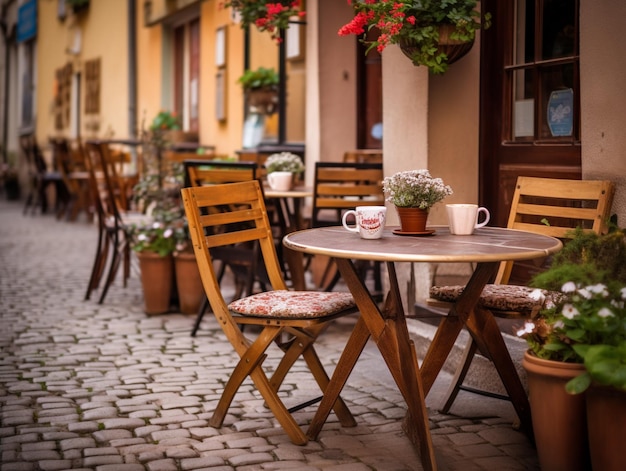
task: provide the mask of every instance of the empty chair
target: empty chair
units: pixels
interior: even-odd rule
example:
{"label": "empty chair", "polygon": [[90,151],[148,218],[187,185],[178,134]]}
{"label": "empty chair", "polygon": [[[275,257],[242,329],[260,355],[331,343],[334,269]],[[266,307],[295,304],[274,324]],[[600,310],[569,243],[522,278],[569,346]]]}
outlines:
{"label": "empty chair", "polygon": [[[267,277],[256,269],[260,256],[257,243],[247,243],[236,246],[224,247],[215,250],[213,254],[213,261],[219,263],[218,279],[220,283],[228,266],[235,277],[235,298],[251,294],[253,290],[255,282],[260,282],[264,288]],[[185,176],[185,186],[198,186],[230,183],[253,180],[257,178],[258,165],[254,162],[209,161],[200,159],[190,159],[183,161]],[[208,306],[208,302],[206,298],[201,305],[191,335],[196,335]]]}
{"label": "empty chair", "polygon": [[[572,230],[579,227],[586,231],[604,233],[607,229],[614,190],[612,182],[608,181],[556,179],[527,177],[520,176],[517,181],[511,207],[507,227],[551,236],[566,240],[573,236]],[[522,318],[532,316],[542,308],[543,304],[529,295],[534,289],[522,285],[506,284],[512,281],[526,281],[541,268],[525,266],[511,262],[502,262],[499,269],[495,282],[486,286],[478,303],[477,309],[487,309],[497,317],[514,318]],[[476,343],[470,339],[446,396],[447,398],[441,410],[445,413],[449,411],[460,389],[479,394],[506,399],[506,397],[490,392],[464,386],[463,382],[477,349]],[[463,290],[463,286],[433,286],[430,291],[429,305],[444,307],[455,301]]]}
{"label": "empty chair", "polygon": [[96,141],[88,141],[85,146],[85,161],[89,176],[90,186],[96,214],[99,234],[93,266],[85,297],[86,300],[90,298],[92,292],[98,288],[104,273],[107,260],[109,260],[109,269],[104,280],[98,303],[103,303],[109,288],[114,281],[120,266],[123,262],[123,285],[125,286],[130,273],[130,267],[131,257],[128,231],[131,225],[136,224],[140,225],[148,222],[152,219],[146,215],[125,210],[124,204],[120,198],[120,189],[110,167],[114,164],[106,160],[106,144]]}
{"label": "empty chair", "polygon": [[[198,187],[182,188],[183,201],[195,254],[205,291],[217,322],[239,356],[239,361],[229,376],[225,388],[209,422],[211,427],[220,427],[234,397],[244,380],[249,377],[293,443],[305,444],[308,440],[281,399],[280,387],[289,370],[299,357],[303,358],[322,391],[327,387],[329,379],[314,348],[314,342],[333,319],[354,312],[355,304],[350,293],[303,291],[288,291],[283,279],[265,206],[262,189],[257,179],[245,182]],[[259,293],[228,303],[224,300],[212,259],[213,253],[217,248],[256,241],[261,249],[262,259],[272,290]],[[354,417],[340,398],[333,407],[343,426],[355,426]],[[278,364],[265,368],[265,359],[276,351],[267,349],[275,342],[284,354]],[[252,325],[258,328],[241,331],[243,325]],[[261,331],[253,337],[247,333]],[[274,372],[268,377],[268,371]]]}
{"label": "empty chair", "polygon": [[[373,205],[378,206],[385,206],[385,200],[382,187],[383,173],[383,166],[382,162],[374,163],[342,162],[316,162],[314,184],[313,205],[311,217],[311,227],[320,227],[342,224],[341,219],[344,212],[359,206]],[[340,275],[333,262],[329,260],[322,278],[322,282],[325,290],[332,290],[339,279]],[[358,261],[362,272],[374,266],[375,291],[379,294],[382,290],[380,275],[380,264],[366,261]]]}

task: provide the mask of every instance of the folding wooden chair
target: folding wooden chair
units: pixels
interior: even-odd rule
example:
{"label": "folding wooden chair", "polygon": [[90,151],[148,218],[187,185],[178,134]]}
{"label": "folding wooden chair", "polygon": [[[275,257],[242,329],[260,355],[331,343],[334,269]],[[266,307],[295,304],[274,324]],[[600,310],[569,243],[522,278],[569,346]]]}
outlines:
{"label": "folding wooden chair", "polygon": [[[316,339],[333,319],[355,312],[355,304],[350,293],[287,290],[279,264],[261,187],[257,179],[245,182],[182,189],[183,201],[195,254],[205,291],[218,324],[241,359],[232,372],[209,423],[213,427],[220,427],[235,395],[244,380],[249,376],[266,403],[293,443],[305,444],[308,440],[290,413],[301,407],[288,410],[279,396],[279,388],[293,364],[302,356],[322,391],[327,387],[329,379],[313,346]],[[212,254],[217,248],[254,241],[261,247],[262,260],[273,290],[255,294],[227,304],[222,293],[212,260]],[[284,354],[270,378],[265,374],[264,361],[270,353],[268,349],[275,341]],[[333,406],[342,426],[355,426],[355,420],[341,398]],[[248,338],[241,329],[242,325],[253,325],[261,329],[256,338]]]}
{"label": "folding wooden chair", "polygon": [[98,288],[104,272],[107,259],[110,259],[108,271],[97,303],[103,303],[110,286],[114,281],[120,265],[123,261],[123,284],[124,288],[130,273],[130,266],[131,258],[128,234],[129,227],[133,224],[141,225],[149,223],[151,218],[143,214],[124,210],[123,198],[120,194],[120,189],[117,185],[111,169],[112,162],[107,161],[106,154],[107,144],[96,141],[88,141],[85,146],[85,161],[89,176],[90,186],[98,223],[99,236],[92,270],[85,297],[85,301],[89,299],[93,291]]}
{"label": "folding wooden chair", "polygon": [[[235,289],[234,298],[238,298],[252,293],[256,281],[260,282],[264,290],[266,277],[258,274],[257,265],[260,255],[257,244],[242,244],[239,246],[225,247],[214,250],[213,255],[214,262],[219,262],[218,279],[220,284],[228,266],[235,278]],[[253,180],[258,178],[258,165],[254,162],[209,161],[201,159],[189,159],[183,161],[185,176],[185,187],[196,187],[200,186],[239,182]],[[200,307],[191,335],[196,335],[207,308],[209,307],[208,300],[205,298]]]}
{"label": "folding wooden chair", "polygon": [[[609,181],[556,179],[527,177],[520,176],[517,180],[507,227],[551,236],[566,240],[573,236],[572,230],[579,227],[586,231],[606,233],[615,186]],[[510,318],[526,318],[534,316],[543,308],[543,301],[535,299],[529,295],[534,289],[526,286],[508,283],[526,282],[542,268],[535,266],[525,266],[508,261],[501,264],[495,282],[486,286],[479,301],[477,308],[487,310],[497,317]],[[460,390],[502,399],[509,398],[492,392],[464,386],[463,383],[477,349],[476,343],[471,338],[463,353],[461,361],[456,371],[441,411],[447,414]],[[447,307],[458,298],[464,286],[433,286],[430,291],[429,305],[439,307]],[[543,292],[549,297],[551,293]]]}
{"label": "folding wooden chair", "polygon": [[[344,212],[357,206],[373,205],[378,206],[385,206],[385,200],[382,187],[383,173],[383,162],[373,163],[345,162],[316,162],[315,169],[313,204],[311,219],[311,227],[322,227],[342,224],[342,216]],[[330,259],[321,278],[325,290],[332,290],[341,276],[333,263]],[[360,269],[364,276],[368,268],[374,267],[375,292],[382,293],[382,284],[380,276],[380,263],[375,263],[364,261],[359,261]]]}

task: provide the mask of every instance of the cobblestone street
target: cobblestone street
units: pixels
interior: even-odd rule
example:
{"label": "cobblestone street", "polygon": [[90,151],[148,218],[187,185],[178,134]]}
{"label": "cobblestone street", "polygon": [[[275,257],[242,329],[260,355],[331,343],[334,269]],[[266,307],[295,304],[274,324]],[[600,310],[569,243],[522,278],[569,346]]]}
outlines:
{"label": "cobblestone street", "polygon": [[[126,289],[116,280],[103,304],[83,300],[96,245],[97,228],[81,220],[74,222],[57,221],[52,215],[22,216],[22,203],[0,200],[0,427],[2,471],[21,471],[78,469],[99,471],[252,470],[400,471],[422,469],[416,452],[400,428],[406,407],[374,344],[369,344],[342,394],[358,422],[356,428],[342,428],[332,413],[318,440],[303,446],[292,445],[248,380],[230,409],[223,427],[216,429],[207,424],[237,357],[211,315],[207,314],[196,338],[189,336],[196,315],[169,314],[149,317],[144,313],[139,274],[135,268]],[[450,377],[442,374],[427,399],[437,460],[440,470],[538,470],[536,452],[524,434],[513,429],[510,412],[494,400],[481,397],[479,407],[497,412],[476,414],[459,398],[459,415],[440,415],[433,406]],[[303,363],[298,363],[284,383],[285,402],[290,406],[320,394]],[[331,370],[338,358],[355,319],[349,318],[336,323],[319,341],[318,353]],[[305,429],[316,408],[312,406],[294,415]]]}

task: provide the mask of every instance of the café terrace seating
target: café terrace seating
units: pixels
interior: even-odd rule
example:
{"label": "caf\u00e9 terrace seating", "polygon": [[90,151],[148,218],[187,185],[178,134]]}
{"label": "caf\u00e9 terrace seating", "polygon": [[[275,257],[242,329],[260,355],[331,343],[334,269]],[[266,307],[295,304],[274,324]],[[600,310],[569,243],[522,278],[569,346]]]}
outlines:
{"label": "caf\u00e9 terrace seating", "polygon": [[[192,241],[204,288],[217,322],[239,356],[239,361],[232,371],[225,374],[226,384],[208,425],[217,428],[221,427],[232,401],[245,379],[249,377],[269,408],[294,444],[307,444],[307,437],[291,414],[297,410],[318,401],[314,399],[290,409],[283,403],[289,399],[288,391],[280,391],[283,381],[298,358],[302,357],[323,393],[329,382],[329,378],[314,348],[314,342],[333,319],[353,313],[356,307],[350,293],[288,290],[279,265],[274,238],[265,207],[263,191],[258,179],[245,182],[184,188],[182,195]],[[213,252],[223,246],[255,242],[260,246],[263,264],[272,290],[258,293],[227,303],[223,296],[213,262]],[[355,426],[355,420],[340,397],[333,407],[342,426]],[[266,361],[270,356],[274,357],[277,349],[269,349],[275,342],[283,356],[278,363]],[[246,325],[258,328],[241,330]]]}
{"label": "caf\u00e9 terrace seating", "polygon": [[[578,227],[584,230],[599,233],[606,233],[614,190],[613,183],[609,181],[589,180],[574,180],[528,177],[520,176],[517,181],[510,211],[507,227],[556,237],[565,241],[573,237],[573,230]],[[478,302],[478,308],[487,310],[497,317],[522,319],[534,317],[544,304],[530,295],[534,288],[518,284],[529,280],[532,275],[542,269],[538,267],[509,262],[501,262],[495,282],[486,286]],[[476,343],[471,338],[466,346],[441,410],[444,413],[448,413],[460,390],[507,400],[507,396],[462,385],[478,348]],[[456,301],[463,290],[464,286],[432,286],[428,305],[437,308],[448,308]],[[429,317],[429,314],[417,313],[418,318]],[[546,292],[547,297],[554,293]]]}

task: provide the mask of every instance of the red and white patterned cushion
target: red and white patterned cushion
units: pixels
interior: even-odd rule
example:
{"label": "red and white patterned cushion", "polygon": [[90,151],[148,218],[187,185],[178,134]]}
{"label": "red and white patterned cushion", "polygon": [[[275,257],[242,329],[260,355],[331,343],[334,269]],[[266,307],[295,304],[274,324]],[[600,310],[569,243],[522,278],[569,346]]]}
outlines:
{"label": "red and white patterned cushion", "polygon": [[256,294],[231,302],[228,307],[232,312],[244,315],[261,317],[284,318],[318,318],[332,315],[355,306],[354,300],[351,293],[337,292],[301,291],[275,290]]}
{"label": "red and white patterned cushion", "polygon": [[[494,310],[518,312],[532,312],[552,305],[559,302],[562,296],[560,293],[547,290],[540,290],[530,287],[515,285],[501,285],[487,284],[484,289],[478,302],[478,305],[484,308]],[[433,286],[430,290],[430,297],[445,302],[456,302],[465,287],[457,285],[455,286]]]}

